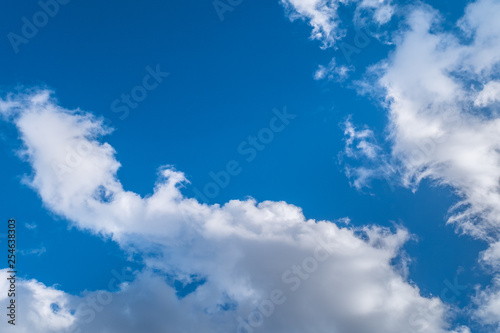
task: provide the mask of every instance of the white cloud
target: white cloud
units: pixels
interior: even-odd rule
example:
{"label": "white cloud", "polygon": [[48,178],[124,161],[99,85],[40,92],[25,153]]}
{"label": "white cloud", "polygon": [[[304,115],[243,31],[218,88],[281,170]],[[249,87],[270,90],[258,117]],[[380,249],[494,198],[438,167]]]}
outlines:
{"label": "white cloud", "polygon": [[[387,60],[369,69],[369,73],[379,73],[376,82],[370,81],[364,83],[363,87],[378,85],[383,88],[384,99],[389,111],[389,138],[392,143],[392,164],[402,175],[403,183],[415,190],[422,179],[427,178],[454,189],[463,200],[451,209],[449,221],[466,233],[491,244],[490,249],[483,253],[482,259],[495,268],[500,257],[498,247],[500,224],[500,120],[498,112],[498,80],[500,60],[500,25],[497,15],[500,10],[500,0],[480,0],[468,6],[459,24],[462,30],[461,34],[442,31],[440,13],[423,4],[408,16],[408,28],[397,36],[394,51]],[[485,319],[488,323],[499,323],[498,314],[493,311],[500,301],[500,294],[492,287],[484,292],[479,299],[478,317]]]}
{"label": "white cloud", "polygon": [[357,7],[355,17],[355,21],[360,22],[363,12],[364,11],[368,11],[373,18],[376,23],[380,24],[384,24],[390,21],[395,12],[395,8],[390,1],[382,0],[362,0]]}
{"label": "white cloud", "polygon": [[[351,185],[360,190],[365,187],[369,187],[372,180],[379,178],[384,178],[388,179],[392,177],[395,172],[394,168],[391,164],[388,157],[380,146],[376,141],[373,131],[366,126],[362,129],[357,129],[353,124],[350,116],[342,125],[344,129],[344,134],[345,146],[344,151],[339,154],[339,162],[344,165],[346,176],[351,180]],[[354,161],[359,165],[354,167],[349,164],[349,159]]]}
{"label": "white cloud", "polygon": [[499,332],[498,326],[498,322],[500,317],[500,280],[498,277],[493,280],[492,286],[485,290],[479,291],[474,300],[477,305],[478,305],[478,309],[474,312],[474,316],[479,319],[486,324],[492,327],[497,327],[495,332]]}
{"label": "white cloud", "polygon": [[314,75],[314,80],[320,80],[324,79],[333,80],[340,82],[343,81],[349,77],[349,73],[355,69],[351,66],[341,65],[337,65],[335,57],[333,58],[327,66],[319,65]]}
{"label": "white cloud", "polygon": [[[41,333],[60,332],[74,323],[75,319],[67,309],[69,302],[69,297],[62,291],[47,287],[40,283],[34,280],[21,280],[17,279],[15,282],[15,326],[8,324],[6,318],[11,319],[4,314],[0,326],[2,332],[8,332],[31,333],[36,331]],[[2,292],[0,295],[0,303],[5,310],[11,304],[6,291],[11,288],[11,281],[7,280],[12,276],[6,268],[0,271],[0,289]],[[56,313],[51,308],[51,304],[58,304],[61,310]],[[7,309],[3,312],[7,313]]]}
{"label": "white cloud", "polygon": [[482,262],[489,266],[491,268],[495,271],[500,272],[500,241],[496,241],[498,242],[492,243],[490,244],[489,248],[481,253],[481,258]]}
{"label": "white cloud", "polygon": [[477,36],[470,45],[461,44],[452,34],[430,32],[431,26],[437,23],[437,14],[429,9],[414,11],[409,20],[410,30],[405,33],[390,59],[381,69],[382,74],[379,82],[385,89],[390,111],[390,136],[393,140],[393,154],[402,164],[405,183],[412,186],[427,177],[455,188],[464,200],[450,219],[465,231],[481,238],[488,239],[495,236],[495,229],[500,225],[500,195],[498,188],[500,177],[500,119],[479,111],[473,111],[474,102],[484,96],[484,90],[478,93],[470,89],[464,76],[486,86],[490,84],[490,72],[496,63],[478,65],[475,61],[478,54],[488,54],[484,58],[496,61],[487,49],[492,47],[480,41],[497,38],[498,31],[490,29],[491,39],[478,32],[483,30],[480,22],[472,21],[478,9],[485,15],[480,19],[487,25],[500,5],[496,2],[485,0],[473,5],[464,19],[470,26],[476,24],[476,30],[468,32]]}
{"label": "white cloud", "polygon": [[30,230],[33,230],[37,228],[37,224],[35,223],[27,223],[26,221],[25,226],[26,228]]}
{"label": "white cloud", "polygon": [[486,83],[474,101],[475,106],[485,107],[495,102],[500,101],[500,81],[491,81]]}
{"label": "white cloud", "polygon": [[291,20],[299,19],[308,20],[313,29],[311,36],[312,39],[323,41],[323,47],[329,47],[335,44],[335,41],[339,39],[344,35],[344,31],[340,27],[340,20],[337,11],[340,3],[344,1],[338,0],[281,0]]}
{"label": "white cloud", "polygon": [[[264,332],[402,332],[450,332],[446,319],[451,312],[439,299],[421,297],[417,287],[407,282],[391,264],[398,256],[408,234],[403,228],[393,232],[373,226],[360,229],[337,226],[334,222],[307,220],[298,207],[282,202],[231,201],[223,205],[207,205],[183,196],[179,189],[180,184],[186,181],[183,174],[171,168],[163,168],[153,194],[145,198],[124,189],[115,175],[119,166],[112,147],[99,141],[101,135],[109,133],[100,120],[80,110],[71,111],[58,106],[46,90],[22,95],[11,95],[0,103],[1,112],[17,126],[24,145],[22,156],[32,165],[34,175],[25,181],[36,190],[45,205],[54,212],[67,218],[80,228],[111,236],[125,250],[134,250],[143,252],[146,267],[143,272],[138,272],[134,281],[123,286],[112,294],[97,291],[80,296],[72,296],[34,282],[19,282],[20,288],[26,288],[24,305],[33,309],[33,315],[23,317],[26,331],[57,332],[66,327],[78,327],[84,332],[163,332],[165,325],[176,331],[195,332],[238,331],[238,317],[249,319]],[[185,298],[178,299],[173,288],[165,281],[168,275],[188,284],[195,275],[206,282]],[[275,305],[273,313],[259,322],[250,315],[260,306],[266,314],[275,288],[283,291],[286,301]],[[91,321],[88,308],[78,306],[109,295],[114,300],[99,307]],[[358,232],[365,235],[365,241],[358,237]],[[51,308],[53,303],[57,303],[57,311]],[[370,147],[363,150],[370,155]]]}
{"label": "white cloud", "polygon": [[344,133],[346,146],[345,149],[345,153],[350,157],[358,157],[362,156],[367,158],[371,160],[375,159],[380,154],[381,148],[376,144],[373,131],[368,128],[365,128],[361,130],[357,130],[355,126],[352,123],[350,116],[344,123]]}
{"label": "white cloud", "polygon": [[[384,24],[388,22],[394,13],[394,7],[390,1],[380,0],[280,0],[287,11],[291,20],[300,19],[308,21],[313,30],[311,36],[312,39],[318,40],[323,42],[323,48],[331,47],[345,35],[345,30],[342,26],[342,22],[337,11],[341,5],[348,5],[352,3],[356,4],[356,13],[354,19],[357,24],[364,24],[368,21],[374,20],[378,24]],[[361,16],[368,11],[368,18]]]}
{"label": "white cloud", "polygon": [[45,246],[43,246],[39,248],[27,249],[23,249],[19,250],[19,253],[23,255],[31,255],[40,256],[46,252],[46,250]]}

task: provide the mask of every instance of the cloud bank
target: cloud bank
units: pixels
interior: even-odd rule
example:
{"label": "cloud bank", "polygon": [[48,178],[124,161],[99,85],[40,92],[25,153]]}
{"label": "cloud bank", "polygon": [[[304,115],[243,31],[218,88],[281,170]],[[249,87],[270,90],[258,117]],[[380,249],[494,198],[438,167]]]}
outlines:
{"label": "cloud bank", "polygon": [[[139,331],[164,332],[167,326],[171,332],[217,332],[221,331],[250,332],[385,332],[469,332],[466,328],[451,328],[448,321],[452,311],[437,298],[421,297],[418,287],[408,282],[392,264],[399,259],[400,250],[409,234],[402,228],[392,231],[372,225],[358,229],[338,226],[334,221],[317,221],[305,218],[300,208],[283,202],[256,202],[252,199],[230,201],[223,205],[206,205],[183,195],[179,187],[187,182],[184,175],[171,167],[160,167],[159,178],[152,194],[144,197],[124,189],[116,175],[120,165],[111,146],[101,141],[103,135],[110,133],[99,118],[81,110],[68,110],[58,105],[49,91],[36,90],[17,94],[10,94],[0,102],[0,111],[5,119],[16,125],[23,144],[21,155],[32,167],[33,173],[24,181],[40,195],[45,206],[53,212],[66,218],[79,228],[110,237],[125,250],[142,253],[145,269],[133,273],[130,282],[111,281],[109,291],[96,291],[74,296],[33,281],[18,281],[22,294],[23,313],[28,313],[15,329],[2,326],[2,332],[135,332]],[[192,287],[190,291],[179,294],[179,286]],[[0,282],[5,283],[6,270],[0,272]]]}
{"label": "cloud bank", "polygon": [[[463,200],[451,208],[448,222],[456,226],[458,230],[490,244],[489,249],[480,255],[480,260],[494,272],[499,272],[500,252],[500,122],[499,106],[500,24],[496,15],[500,10],[500,2],[496,0],[480,0],[467,6],[464,16],[457,24],[457,32],[445,32],[442,27],[443,19],[438,12],[428,6],[420,5],[410,11],[406,21],[407,28],[395,38],[395,48],[388,59],[368,69],[369,76],[377,79],[368,79],[360,85],[366,90],[368,86],[377,98],[381,98],[388,111],[389,122],[388,139],[391,143],[390,164],[379,163],[378,167],[389,172],[389,166],[401,176],[402,184],[415,190],[423,179],[429,179],[438,184],[452,188]],[[477,295],[476,302],[479,307],[476,315],[487,323],[497,326],[499,322],[498,309],[500,298],[498,278],[494,284]],[[355,182],[359,188],[370,178],[360,175]],[[376,159],[386,160],[382,152]],[[374,172],[369,176],[381,174]]]}

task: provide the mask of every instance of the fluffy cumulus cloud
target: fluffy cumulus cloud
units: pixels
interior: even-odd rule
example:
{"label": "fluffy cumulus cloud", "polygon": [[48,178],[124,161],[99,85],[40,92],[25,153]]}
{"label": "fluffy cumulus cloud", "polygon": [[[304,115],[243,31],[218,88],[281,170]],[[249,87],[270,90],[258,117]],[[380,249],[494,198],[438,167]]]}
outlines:
{"label": "fluffy cumulus cloud", "polygon": [[[2,332],[18,332],[22,333],[41,332],[59,332],[72,325],[76,320],[68,309],[67,309],[69,298],[64,292],[46,286],[34,280],[26,280],[18,281],[12,280],[12,276],[5,268],[0,271],[0,287],[2,291],[9,291],[10,294],[15,293],[16,301],[13,305],[10,302],[6,292],[0,295],[0,303],[3,309],[10,307],[14,307],[18,315],[21,310],[24,316],[23,320],[15,320],[16,325],[12,326],[4,319],[0,325]],[[5,317],[9,320],[12,318]],[[7,313],[11,313],[9,309]],[[37,322],[39,326],[35,326]]]}
{"label": "fluffy cumulus cloud", "polygon": [[[46,207],[83,229],[110,237],[126,250],[140,251],[143,255],[145,267],[141,272],[127,272],[132,278],[126,281],[117,278],[110,282],[109,290],[96,291],[74,296],[33,281],[18,281],[18,288],[22,289],[24,313],[22,324],[14,329],[2,326],[2,332],[139,332],[164,332],[167,326],[171,332],[305,332],[369,332],[469,332],[466,328],[452,328],[447,323],[451,312],[438,298],[421,297],[418,288],[407,281],[392,264],[398,260],[401,247],[409,236],[404,229],[388,230],[374,226],[357,229],[339,226],[333,221],[316,221],[305,218],[300,208],[283,202],[230,201],[223,205],[208,205],[183,196],[179,188],[186,180],[183,174],[170,167],[160,168],[158,181],[151,195],[144,197],[124,189],[115,174],[120,165],[111,146],[102,142],[102,136],[110,132],[97,117],[80,110],[67,110],[58,105],[48,91],[33,91],[5,97],[0,103],[0,113],[17,127],[23,144],[21,156],[32,165],[33,173],[25,180],[40,196]],[[1,271],[0,283],[6,283],[7,271]],[[191,290],[179,294],[179,285]]]}
{"label": "fluffy cumulus cloud", "polygon": [[393,15],[395,10],[390,1],[382,0],[281,0],[281,2],[287,10],[289,16],[291,20],[300,19],[307,21],[312,28],[311,38],[322,42],[324,48],[332,46],[345,35],[345,30],[342,26],[342,22],[339,16],[338,11],[339,7],[351,5],[355,6],[355,14],[353,20],[358,24],[365,24],[368,20],[381,24],[387,23]]}
{"label": "fluffy cumulus cloud", "polygon": [[[383,90],[381,95],[389,113],[389,138],[392,143],[391,164],[400,172],[404,185],[416,189],[420,181],[425,178],[454,189],[463,200],[451,208],[449,222],[457,226],[460,231],[490,243],[490,248],[479,256],[493,271],[499,271],[500,251],[499,241],[500,219],[500,118],[499,111],[500,22],[497,17],[500,10],[500,0],[479,0],[467,6],[464,16],[458,23],[459,32],[444,32],[441,26],[442,20],[438,12],[427,6],[422,5],[412,10],[407,19],[407,28],[396,37],[394,50],[387,60],[369,69],[370,74],[375,76],[377,80],[365,82],[364,86],[377,86]],[[499,324],[500,287],[495,283],[476,298],[479,308],[477,316],[490,324]]]}
{"label": "fluffy cumulus cloud", "polygon": [[477,107],[484,107],[488,106],[493,103],[500,101],[500,82],[492,80],[484,85],[484,86],[476,97],[473,104]]}
{"label": "fluffy cumulus cloud", "polygon": [[408,21],[410,29],[401,36],[401,40],[389,60],[380,66],[381,75],[379,83],[385,90],[385,98],[389,106],[390,128],[393,144],[393,154],[401,164],[405,184],[416,185],[422,178],[431,178],[442,184],[452,186],[464,199],[457,206],[450,220],[466,232],[489,241],[497,239],[500,222],[500,120],[494,94],[500,56],[500,27],[495,15],[500,9],[500,1],[482,0],[469,6],[461,23],[464,35],[471,36],[472,42],[461,43],[459,37],[452,34],[436,32],[439,19],[438,14],[430,9],[423,9],[413,12]]}
{"label": "fluffy cumulus cloud", "polygon": [[493,326],[497,326],[500,316],[500,280],[496,278],[493,286],[485,290],[479,292],[474,301],[478,304],[478,309],[475,311],[474,316],[486,324]]}

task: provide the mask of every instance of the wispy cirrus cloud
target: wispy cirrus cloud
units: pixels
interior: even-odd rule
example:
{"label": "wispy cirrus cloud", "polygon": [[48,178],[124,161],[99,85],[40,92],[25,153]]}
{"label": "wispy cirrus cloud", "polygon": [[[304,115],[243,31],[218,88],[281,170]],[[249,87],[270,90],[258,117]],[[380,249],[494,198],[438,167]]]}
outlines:
{"label": "wispy cirrus cloud", "polygon": [[[344,131],[344,135],[345,147],[343,151],[339,153],[339,163],[344,166],[345,174],[351,180],[351,185],[360,190],[366,187],[369,187],[372,180],[382,178],[389,179],[393,177],[396,171],[390,160],[390,158],[376,140],[374,133],[370,128],[366,127],[359,129],[352,123],[352,116],[349,116],[341,125]],[[356,166],[352,166],[351,161],[355,162]]]}
{"label": "wispy cirrus cloud", "polygon": [[344,65],[337,65],[336,59],[334,57],[327,66],[319,65],[314,75],[314,80],[323,80],[321,79],[334,80],[340,82],[346,80],[349,76],[349,72],[353,71],[353,67]]}
{"label": "wispy cirrus cloud", "polygon": [[369,21],[373,21],[379,24],[385,24],[390,20],[394,13],[395,9],[391,1],[379,0],[280,0],[287,11],[287,14],[291,20],[301,19],[308,22],[312,29],[311,39],[322,41],[322,48],[334,47],[337,42],[344,37],[346,32],[339,14],[339,7],[352,5],[356,7],[355,14],[352,20],[361,25],[365,24]]}

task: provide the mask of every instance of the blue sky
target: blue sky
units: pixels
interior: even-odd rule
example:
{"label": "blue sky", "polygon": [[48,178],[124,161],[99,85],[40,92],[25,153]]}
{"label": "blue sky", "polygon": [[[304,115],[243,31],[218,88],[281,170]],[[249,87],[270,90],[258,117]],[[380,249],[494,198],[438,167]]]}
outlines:
{"label": "blue sky", "polygon": [[[2,12],[0,84],[2,92],[1,153],[3,158],[0,196],[3,220],[14,216],[18,222],[19,283],[26,283],[24,299],[26,309],[31,306],[32,278],[65,301],[47,301],[45,305],[60,308],[39,332],[57,332],[76,326],[84,330],[121,331],[115,317],[105,321],[106,308],[90,323],[80,324],[76,305],[100,290],[107,290],[114,273],[126,267],[135,272],[127,282],[140,291],[142,281],[164,279],[166,289],[179,292],[181,284],[204,287],[189,289],[189,309],[199,307],[210,313],[210,303],[201,295],[226,295],[235,306],[222,307],[231,319],[260,301],[258,295],[268,293],[267,287],[245,286],[253,292],[238,294],[241,284],[225,290],[219,286],[243,265],[250,281],[267,271],[253,268],[253,259],[221,269],[224,279],[204,266],[212,259],[193,259],[182,245],[189,240],[191,221],[204,225],[229,214],[234,224],[244,226],[250,219],[223,207],[219,216],[203,216],[178,208],[187,220],[174,229],[164,226],[179,218],[177,213],[148,213],[144,223],[133,212],[132,204],[111,211],[112,205],[121,199],[115,180],[127,191],[143,198],[155,198],[154,188],[163,188],[162,171],[182,172],[187,180],[177,189],[184,200],[194,197],[215,211],[232,200],[283,203],[301,208],[306,220],[326,221],[361,238],[363,228],[378,226],[389,228],[372,238],[385,239],[403,229],[409,234],[398,246],[386,245],[392,257],[381,260],[386,270],[400,277],[407,287],[418,288],[417,295],[408,296],[408,304],[437,301],[443,318],[429,318],[429,327],[437,332],[495,332],[499,324],[493,320],[498,286],[495,280],[498,263],[496,194],[497,174],[497,138],[468,135],[480,156],[454,154],[471,149],[458,133],[493,133],[498,107],[498,59],[492,56],[499,40],[490,20],[477,18],[499,8],[498,0],[479,0],[476,12],[471,8],[469,28],[457,26],[471,2],[352,1],[348,4],[314,1],[316,7],[309,11],[306,0],[281,1],[243,1],[220,18],[212,2],[71,1],[60,5],[57,13],[16,51],[7,37],[9,33],[22,34],[23,17],[30,19],[42,9],[37,2],[9,3]],[[43,164],[54,145],[42,141],[53,134],[62,151],[68,144],[55,135],[78,125],[33,117],[42,129],[30,127],[29,111],[33,107],[75,117],[92,114],[90,121],[99,133],[104,126],[114,130],[101,136],[89,132],[77,138],[103,149],[105,141],[117,152],[100,158],[109,162],[110,175],[93,189],[111,191],[98,202],[110,210],[98,214],[71,196],[85,189],[53,183]],[[410,321],[379,313],[374,320],[334,311],[327,318],[348,317],[353,322],[331,319],[330,332],[350,328],[354,333],[387,317],[398,322],[394,330],[419,331]],[[472,117],[460,96],[452,96],[454,79],[479,112],[459,127],[442,127],[452,138],[441,143],[426,131],[450,116]],[[284,112],[292,115],[250,160],[240,150]],[[278,332],[292,324],[273,319],[296,314],[294,304],[308,298],[311,304],[322,304],[310,289],[259,328],[263,332]],[[235,160],[240,171],[204,202],[198,194]],[[214,270],[225,252],[258,253],[252,246],[267,248],[267,244],[247,245],[245,238],[240,247],[229,238],[227,247],[214,254]],[[148,93],[123,116],[112,103],[135,90]],[[210,323],[208,330],[238,330],[238,322],[219,314],[203,319]],[[134,323],[146,323],[152,332],[159,331],[164,319],[138,311],[129,316]],[[415,165],[407,161],[414,146],[422,147],[422,142],[433,142],[432,151]],[[192,237],[193,248],[209,254],[218,242],[205,235]],[[114,303],[140,304],[136,294],[122,289],[108,307],[113,312]],[[406,48],[420,50],[438,37],[441,45],[416,60]],[[421,39],[412,37],[423,25],[417,13],[434,23]],[[362,48],[355,44],[361,30],[376,27],[377,33],[368,36]],[[70,176],[94,183],[94,174],[77,168]],[[30,330],[28,314],[19,308],[20,329]],[[29,99],[48,90],[52,94],[40,106]],[[349,153],[347,123],[355,128],[353,149]],[[327,286],[332,273],[325,272],[314,285]],[[144,82],[155,83],[151,72],[161,72],[153,89],[143,90]],[[303,316],[296,319],[308,327],[319,318]],[[357,51],[348,59],[343,50],[354,44]],[[290,249],[284,262],[302,259]],[[480,33],[486,30],[492,42],[481,44]],[[465,204],[457,213],[449,209],[463,199]],[[388,20],[379,20],[377,15],[391,8]],[[403,122],[413,116],[430,126],[420,128],[418,121]],[[409,82],[420,73],[428,83]],[[276,256],[286,247],[270,244]],[[447,292],[456,280],[460,286],[459,292]],[[345,297],[355,294],[357,271],[353,271],[353,291]],[[359,170],[372,170],[368,178],[359,177]],[[492,249],[490,259],[480,259],[485,250]],[[122,165],[114,175],[112,164],[117,160]],[[323,65],[327,77],[314,76]],[[172,327],[183,327],[183,318],[178,318]],[[446,222],[465,212],[454,225]],[[173,302],[170,306],[181,309],[188,305]],[[366,241],[375,254],[379,245]],[[311,247],[298,241],[296,250]],[[426,84],[434,91],[420,92]],[[116,217],[126,211],[133,217]],[[275,237],[295,232],[287,229]],[[410,63],[407,72],[399,64]],[[289,216],[283,211],[275,220]],[[473,51],[484,56],[472,58]],[[355,20],[360,12],[365,20]]]}

